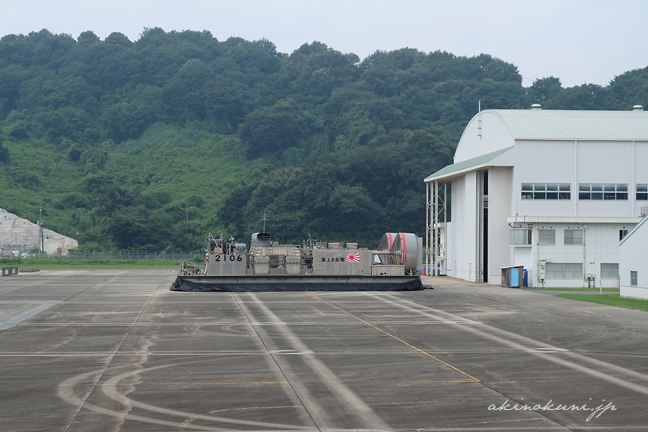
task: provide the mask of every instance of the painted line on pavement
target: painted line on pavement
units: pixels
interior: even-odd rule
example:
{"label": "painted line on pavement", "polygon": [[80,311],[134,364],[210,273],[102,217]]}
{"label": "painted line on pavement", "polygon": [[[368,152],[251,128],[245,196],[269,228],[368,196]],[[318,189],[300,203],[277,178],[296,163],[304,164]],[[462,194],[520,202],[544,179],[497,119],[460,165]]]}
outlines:
{"label": "painted line on pavement", "polygon": [[317,299],[333,308],[338,310],[375,329],[413,349],[456,371],[472,379],[464,382],[480,382],[480,380],[457,368],[418,348],[393,335],[366,321],[348,312],[313,294],[307,291],[307,293]]}
{"label": "painted line on pavement", "polygon": [[18,324],[23,321],[32,317],[39,313],[52,307],[60,303],[60,301],[49,301],[39,306],[31,309],[25,310],[20,310],[17,312],[6,317],[2,320],[0,320],[0,330],[5,330],[10,328]]}

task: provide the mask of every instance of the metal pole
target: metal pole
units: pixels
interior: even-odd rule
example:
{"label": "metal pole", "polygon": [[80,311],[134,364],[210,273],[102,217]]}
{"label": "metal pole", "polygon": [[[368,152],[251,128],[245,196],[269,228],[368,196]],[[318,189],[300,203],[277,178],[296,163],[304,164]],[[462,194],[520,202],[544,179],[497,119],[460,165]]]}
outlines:
{"label": "metal pole", "polygon": [[39,227],[39,248],[41,253],[44,252],[44,235],[43,228],[42,213],[42,209],[40,209],[39,212],[39,219],[37,223]]}
{"label": "metal pole", "polygon": [[438,232],[439,228],[438,211],[438,181],[435,181],[434,184],[434,235],[434,265],[435,269],[434,274],[435,276],[439,276],[438,262],[439,250],[439,237]]}
{"label": "metal pole", "polygon": [[430,185],[430,262],[430,275],[434,277],[434,250],[435,246],[434,227],[434,182],[431,182]]}
{"label": "metal pole", "polygon": [[430,207],[430,182],[426,182],[426,204],[425,208],[426,216],[426,247],[425,245],[426,250],[425,267],[424,274],[429,275],[430,250],[430,241],[429,243],[430,237]]}
{"label": "metal pole", "polygon": [[429,268],[428,275],[432,276],[433,274],[432,268],[434,260],[433,253],[434,249],[433,230],[433,194],[434,196],[433,182],[430,182],[429,185],[430,194],[428,206],[429,218],[429,255],[430,261],[428,267]]}
{"label": "metal pole", "polygon": [[448,247],[447,240],[447,233],[448,229],[447,224],[447,181],[444,185],[444,197],[443,201],[444,219],[444,274],[448,275],[447,274]]}
{"label": "metal pole", "polygon": [[434,226],[434,217],[433,210],[434,210],[433,206],[434,194],[433,182],[430,182],[429,185],[430,189],[429,212],[430,217],[429,226],[430,230],[429,237],[429,243],[430,251],[429,249],[430,261],[429,266],[430,270],[429,275],[433,275],[434,273],[432,269],[434,266],[434,238],[433,234]]}

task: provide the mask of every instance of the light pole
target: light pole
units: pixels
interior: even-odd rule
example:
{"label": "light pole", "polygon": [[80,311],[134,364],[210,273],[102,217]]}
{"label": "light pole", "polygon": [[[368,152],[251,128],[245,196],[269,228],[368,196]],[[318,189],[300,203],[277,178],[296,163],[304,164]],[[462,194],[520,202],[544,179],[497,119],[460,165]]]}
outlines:
{"label": "light pole", "polygon": [[39,212],[39,219],[37,223],[39,227],[39,246],[41,255],[44,251],[44,239],[43,228],[42,213],[42,209],[40,209]]}

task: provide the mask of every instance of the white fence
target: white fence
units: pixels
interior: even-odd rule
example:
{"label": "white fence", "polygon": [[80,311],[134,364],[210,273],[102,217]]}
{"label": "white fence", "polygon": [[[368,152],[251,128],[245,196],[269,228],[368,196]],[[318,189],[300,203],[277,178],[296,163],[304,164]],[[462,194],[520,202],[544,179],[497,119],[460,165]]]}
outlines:
{"label": "white fence", "polygon": [[[204,251],[180,252],[182,251],[162,252],[130,252],[126,251],[114,252],[108,252],[96,251],[84,252],[70,251],[69,253],[60,255],[54,254],[49,255],[44,253],[30,253],[29,250],[26,252],[18,252],[24,254],[28,257],[51,258],[74,259],[118,259],[131,260],[154,259],[185,260],[189,260],[193,259],[197,256],[204,256]],[[11,255],[11,251],[19,251],[19,249],[5,249],[5,255]]]}

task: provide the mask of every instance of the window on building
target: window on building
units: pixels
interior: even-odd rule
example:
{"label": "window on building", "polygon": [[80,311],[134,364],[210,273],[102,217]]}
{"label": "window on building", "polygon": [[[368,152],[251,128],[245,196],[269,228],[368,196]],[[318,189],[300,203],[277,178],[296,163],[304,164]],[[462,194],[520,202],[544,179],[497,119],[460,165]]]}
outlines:
{"label": "window on building", "polygon": [[545,263],[545,275],[546,279],[562,279],[564,274],[563,269],[563,263]]}
{"label": "window on building", "polygon": [[628,230],[626,229],[620,229],[619,232],[619,241],[620,241],[628,234]]}
{"label": "window on building", "polygon": [[637,184],[636,187],[636,200],[648,200],[648,184]]}
{"label": "window on building", "polygon": [[524,228],[521,229],[515,228],[510,230],[510,245],[532,245],[532,230]]}
{"label": "window on building", "polygon": [[567,245],[581,245],[582,243],[582,230],[578,229],[566,229],[564,232],[564,244]]}
{"label": "window on building", "polygon": [[591,184],[581,183],[579,186],[579,200],[628,200],[628,184]]}
{"label": "window on building", "polygon": [[546,263],[545,271],[545,275],[546,279],[582,279],[582,263]]}
{"label": "window on building", "polygon": [[619,263],[601,263],[601,279],[619,279]]}
{"label": "window on building", "polygon": [[582,263],[564,263],[564,275],[565,279],[582,279],[583,275],[582,267]]}
{"label": "window on building", "polygon": [[638,276],[637,271],[631,271],[630,274],[630,285],[633,286],[637,286],[638,284]]}
{"label": "window on building", "polygon": [[526,200],[571,200],[571,184],[565,183],[522,183],[521,199]]}
{"label": "window on building", "polygon": [[571,198],[571,185],[569,184],[565,184],[561,183],[560,185],[559,183],[559,190],[558,199],[561,200],[570,200]]}
{"label": "window on building", "polygon": [[539,244],[542,245],[555,245],[555,230],[553,229],[540,229],[538,230],[539,238]]}

